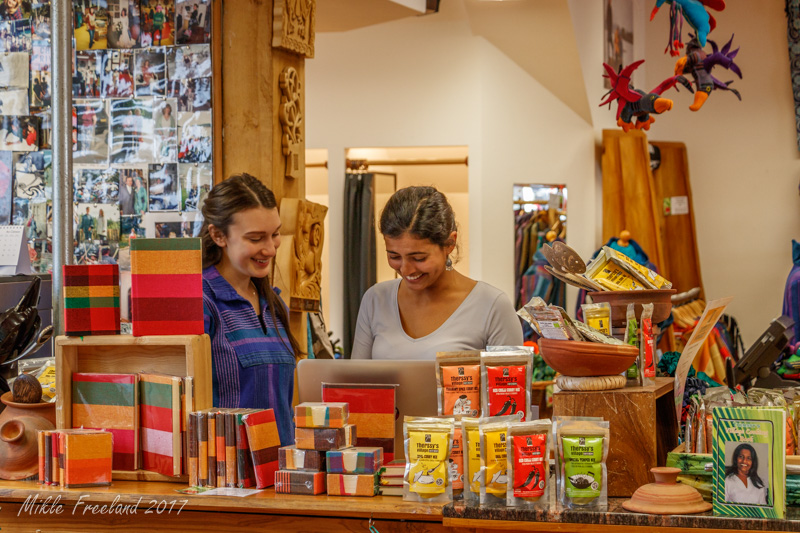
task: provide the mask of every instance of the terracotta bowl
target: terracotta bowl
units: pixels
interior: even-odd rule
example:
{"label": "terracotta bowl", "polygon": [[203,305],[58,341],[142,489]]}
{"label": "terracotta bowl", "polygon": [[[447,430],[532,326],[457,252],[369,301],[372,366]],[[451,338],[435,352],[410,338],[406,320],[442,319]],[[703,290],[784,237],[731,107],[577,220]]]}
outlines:
{"label": "terracotta bowl", "polygon": [[539,339],[539,346],[542,357],[549,366],[562,375],[579,377],[590,376],[605,376],[619,374],[629,368],[634,362],[639,352],[636,347],[611,345],[590,342],[557,340],[543,338]]}
{"label": "terracotta bowl", "polygon": [[655,467],[650,469],[655,477],[656,481],[638,488],[629,500],[624,501],[622,505],[624,509],[633,512],[653,514],[667,514],[671,515],[700,513],[710,511],[713,505],[704,501],[698,490],[690,486],[675,482],[681,471],[679,468]]}
{"label": "terracotta bowl", "polygon": [[653,318],[654,324],[664,321],[669,317],[672,307],[671,296],[677,292],[674,288],[666,290],[642,290],[620,291],[602,291],[589,293],[594,303],[608,302],[611,306],[612,320],[612,327],[625,327],[628,303],[635,303],[635,314],[638,321],[641,317],[643,304],[654,303]]}

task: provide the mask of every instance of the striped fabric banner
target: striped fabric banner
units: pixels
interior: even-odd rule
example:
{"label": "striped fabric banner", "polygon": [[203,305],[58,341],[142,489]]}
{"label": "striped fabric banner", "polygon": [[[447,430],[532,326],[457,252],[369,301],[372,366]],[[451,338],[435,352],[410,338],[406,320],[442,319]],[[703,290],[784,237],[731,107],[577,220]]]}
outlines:
{"label": "striped fabric banner", "polygon": [[99,431],[88,433],[64,433],[61,437],[64,443],[64,484],[66,488],[110,485],[112,480],[113,437],[111,433]]}
{"label": "striped fabric banner", "polygon": [[253,413],[249,413],[242,416],[246,431],[255,472],[256,487],[261,489],[274,485],[275,473],[278,469],[278,450],[281,444],[274,412],[271,408]]}
{"label": "striped fabric banner", "polygon": [[104,429],[113,435],[113,469],[118,470],[138,470],[139,417],[137,375],[132,374],[72,373],[72,428]]}
{"label": "striped fabric banner", "polygon": [[349,406],[349,423],[358,426],[358,443],[363,446],[382,446],[384,450],[384,462],[391,462],[394,458],[395,422],[395,393],[396,385],[390,384],[346,384],[322,383],[322,402],[347,402]]}
{"label": "striped fabric banner", "polygon": [[140,415],[142,450],[142,469],[170,476],[181,475],[181,407],[180,403],[181,389],[181,378],[176,376],[140,373],[139,377],[140,387]]}
{"label": "striped fabric banner", "polygon": [[201,240],[192,238],[168,239],[131,239],[132,301],[133,336],[180,334],[203,334],[202,273]]}
{"label": "striped fabric banner", "polygon": [[63,265],[64,326],[66,335],[73,336],[120,334],[120,290],[118,265],[97,264],[99,265]]}
{"label": "striped fabric banner", "polygon": [[341,450],[327,451],[327,473],[353,474],[375,474],[383,466],[383,449],[380,447],[354,447]]}

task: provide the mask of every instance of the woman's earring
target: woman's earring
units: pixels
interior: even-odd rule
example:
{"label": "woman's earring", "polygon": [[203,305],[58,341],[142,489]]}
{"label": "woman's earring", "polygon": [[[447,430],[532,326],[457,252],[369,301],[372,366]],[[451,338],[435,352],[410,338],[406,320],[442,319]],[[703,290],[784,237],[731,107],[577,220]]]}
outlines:
{"label": "woman's earring", "polygon": [[453,269],[453,264],[451,258],[448,256],[446,260],[445,266],[447,271],[452,271]]}

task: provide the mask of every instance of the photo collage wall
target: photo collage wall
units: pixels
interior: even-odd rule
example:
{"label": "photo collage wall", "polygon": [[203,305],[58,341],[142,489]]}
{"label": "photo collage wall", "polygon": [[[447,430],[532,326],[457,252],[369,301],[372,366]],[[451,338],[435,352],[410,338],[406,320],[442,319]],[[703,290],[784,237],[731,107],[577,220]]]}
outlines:
{"label": "photo collage wall", "polygon": [[[74,263],[118,263],[122,270],[130,270],[129,242],[132,237],[198,237],[201,225],[199,213],[204,198],[213,184],[212,164],[211,61],[211,0],[73,0],[74,28],[72,78],[73,211]],[[0,223],[26,226],[34,272],[46,272],[52,269],[52,203],[50,3],[29,4],[12,0],[0,0],[0,73]]]}

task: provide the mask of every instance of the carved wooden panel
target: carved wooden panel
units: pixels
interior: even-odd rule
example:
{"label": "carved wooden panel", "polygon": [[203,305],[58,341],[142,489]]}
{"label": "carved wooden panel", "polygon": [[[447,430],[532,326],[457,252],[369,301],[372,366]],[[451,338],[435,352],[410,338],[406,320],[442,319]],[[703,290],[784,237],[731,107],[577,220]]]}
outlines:
{"label": "carved wooden panel", "polygon": [[303,112],[301,106],[302,87],[297,70],[292,67],[286,67],[280,75],[279,84],[281,92],[281,99],[279,109],[279,116],[282,132],[282,152],[286,160],[284,175],[288,178],[296,179],[300,177],[302,173],[300,162],[300,154],[303,149],[303,135],[302,131]]}
{"label": "carved wooden panel", "polygon": [[273,37],[272,46],[310,58],[314,57],[315,22],[316,0],[275,0],[273,7]]}
{"label": "carved wooden panel", "polygon": [[282,243],[278,251],[277,265],[281,272],[280,277],[284,283],[277,283],[283,292],[288,290],[288,301],[290,309],[296,311],[319,311],[320,307],[322,262],[321,261],[324,236],[323,222],[328,208],[320,204],[294,198],[284,198],[280,205]]}

